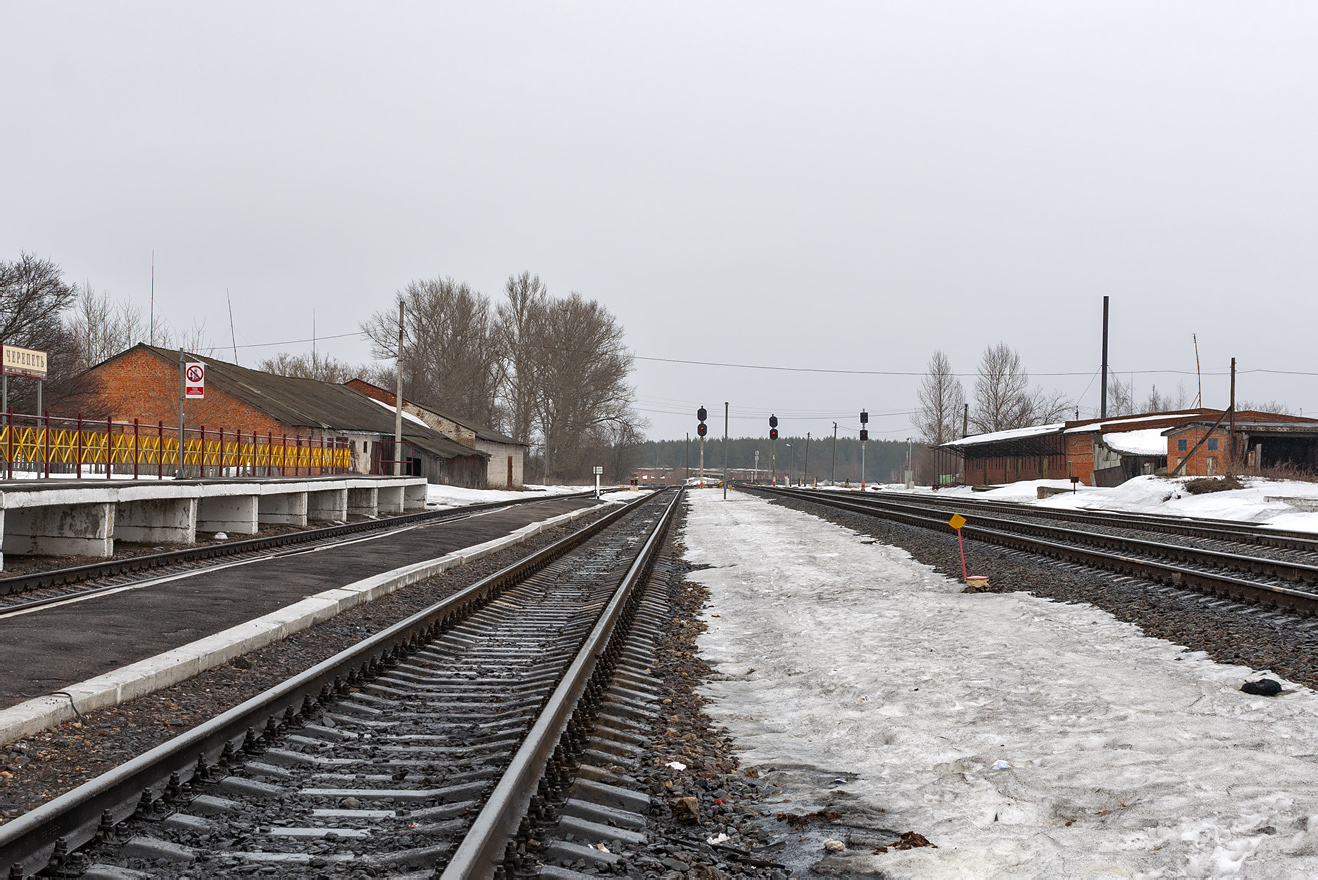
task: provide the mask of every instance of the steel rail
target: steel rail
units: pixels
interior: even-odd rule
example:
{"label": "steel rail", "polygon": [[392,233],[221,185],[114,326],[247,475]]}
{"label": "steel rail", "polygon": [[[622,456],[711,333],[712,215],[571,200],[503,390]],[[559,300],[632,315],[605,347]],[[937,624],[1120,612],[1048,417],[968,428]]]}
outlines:
{"label": "steel rail", "polygon": [[232,541],[198,547],[125,557],[80,565],[34,572],[0,578],[0,595],[22,592],[190,562],[201,561],[379,530],[384,530],[422,523],[437,522],[504,507],[562,499],[580,498],[594,495],[592,491],[483,503],[461,507],[427,511],[304,530],[276,535]]}
{"label": "steel rail", "polygon": [[[1037,522],[1029,522],[1027,518],[1018,520],[998,520],[999,525],[1016,531],[1048,538],[1070,539],[1118,551],[1140,549],[1151,555],[1191,563],[1201,562],[1230,570],[1267,575],[1294,583],[1307,584],[1318,584],[1318,566],[1307,563],[1293,562],[1205,548],[1197,548],[1142,539],[1074,529]],[[932,507],[915,502],[882,498],[865,498],[857,502],[868,507],[881,508],[887,507],[928,512]],[[818,500],[821,495],[809,494],[811,500]],[[973,511],[962,508],[964,512],[974,515]]]}
{"label": "steel rail", "polygon": [[534,574],[653,499],[647,495],[616,509],[598,520],[298,674],[231,709],[0,827],[0,867],[10,865],[10,878],[25,878],[47,866],[54,852],[70,852],[136,812],[141,806],[176,797],[179,787],[218,762],[224,764],[237,748],[256,745],[264,735],[297,724],[317,706],[395,665],[446,630],[453,623],[478,610],[514,584]]}
{"label": "steel rail", "polygon": [[[1027,504],[960,497],[948,498],[933,496],[906,496],[898,500],[895,493],[880,493],[857,497],[857,502],[936,506],[953,509],[993,511],[1025,517],[1045,517],[1122,528],[1138,528],[1150,531],[1272,547],[1303,552],[1318,553],[1318,537],[1311,533],[1292,530],[1275,529],[1255,523],[1208,518],[1186,517],[1167,514],[1038,508]],[[815,490],[795,490],[815,497],[833,494]]]}
{"label": "steel rail", "polygon": [[[1318,594],[1278,585],[1264,584],[1217,572],[1208,572],[1162,562],[1114,553],[1109,550],[1094,549],[976,524],[966,524],[961,531],[967,537],[1035,554],[1081,562],[1087,565],[1247,601],[1265,603],[1308,615],[1318,611]],[[910,505],[897,505],[887,508],[868,503],[802,494],[796,491],[761,487],[747,487],[777,497],[793,498],[871,516],[876,516],[934,530],[947,529],[947,523],[942,518],[913,512]],[[1066,535],[1088,538],[1092,533],[1063,529],[1053,529]],[[1171,546],[1139,541],[1165,550]],[[1120,543],[1138,543],[1125,539],[1115,539]]]}
{"label": "steel rail", "polygon": [[620,634],[618,623],[656,557],[682,493],[680,489],[667,507],[635,560],[501,778],[442,873],[441,880],[489,880],[504,860],[507,846],[525,815],[548,764],[611,641]]}

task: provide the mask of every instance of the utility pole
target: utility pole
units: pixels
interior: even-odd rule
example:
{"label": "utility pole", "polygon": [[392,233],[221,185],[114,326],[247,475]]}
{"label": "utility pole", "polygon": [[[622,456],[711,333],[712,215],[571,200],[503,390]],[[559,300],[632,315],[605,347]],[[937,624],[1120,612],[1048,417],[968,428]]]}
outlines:
{"label": "utility pole", "polygon": [[685,479],[689,482],[690,473],[689,460],[689,447],[690,441],[689,432],[686,432],[685,453]]}
{"label": "utility pole", "polygon": [[1234,469],[1237,454],[1236,443],[1235,414],[1236,402],[1236,359],[1232,356],[1231,361],[1230,392],[1230,427],[1229,431],[1230,445],[1230,461]]}
{"label": "utility pole", "polygon": [[184,474],[184,456],[185,440],[184,417],[185,385],[185,355],[180,346],[179,355],[179,395],[178,418],[178,433],[179,437],[178,446],[176,478],[182,478]]}
{"label": "utility pole", "polygon": [[808,481],[808,458],[811,438],[811,434],[808,430],[807,435],[807,443],[805,451],[802,482],[802,486],[806,485]]}
{"label": "utility pole", "polygon": [[[402,428],[402,399],[403,383],[402,362],[404,339],[404,317],[405,303],[400,299],[399,310],[398,344],[396,362],[396,399],[394,453],[394,476],[401,476],[402,458],[401,440]],[[548,483],[547,466],[548,449],[546,443],[546,484]]]}
{"label": "utility pole", "polygon": [[1102,371],[1100,392],[1101,396],[1100,407],[1100,418],[1107,419],[1107,389],[1108,355],[1109,304],[1109,297],[1104,295],[1103,300],[1102,347]]}
{"label": "utility pole", "polygon": [[963,433],[962,435],[963,439],[968,436],[968,413],[969,405],[968,402],[964,404],[963,413]]}
{"label": "utility pole", "polygon": [[834,421],[833,426],[832,463],[830,481],[835,487],[836,483],[836,446],[838,425]]}
{"label": "utility pole", "polygon": [[729,422],[729,404],[725,400],[725,419],[724,450],[725,456],[723,482],[723,499],[727,500],[727,489],[729,477],[729,448],[728,438]]}
{"label": "utility pole", "polygon": [[753,480],[753,484],[758,485],[758,464],[760,456],[760,450],[756,449],[754,453]]}

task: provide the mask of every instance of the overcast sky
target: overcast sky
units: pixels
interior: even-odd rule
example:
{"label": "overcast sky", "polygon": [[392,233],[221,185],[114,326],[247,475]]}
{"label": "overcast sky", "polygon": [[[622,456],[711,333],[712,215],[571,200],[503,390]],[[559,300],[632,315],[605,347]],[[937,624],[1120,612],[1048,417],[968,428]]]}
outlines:
{"label": "overcast sky", "polygon": [[[530,269],[556,292],[598,298],[620,319],[636,356],[803,368],[920,373],[937,347],[969,375],[987,343],[1014,345],[1038,383],[1067,391],[1085,412],[1097,408],[1101,296],[1112,296],[1112,369],[1135,380],[1137,395],[1195,385],[1192,333],[1198,333],[1206,406],[1225,406],[1230,356],[1247,370],[1317,372],[1313,294],[1318,281],[1318,5],[1310,3],[632,3],[294,4],[65,3],[0,1],[0,260],[29,251],[60,263],[70,278],[147,305],[154,249],[156,306],[175,326],[202,320],[216,342],[229,343],[225,290],[230,291],[239,346],[310,338],[349,333],[411,279],[449,274],[497,297],[508,274]],[[787,433],[854,431],[862,405],[874,413],[874,436],[908,437],[918,378],[754,370],[637,360],[634,380],[652,438],[694,432],[696,407],[732,404],[734,435],[760,434],[772,409]],[[1318,412],[1315,375],[1241,374],[1239,395]],[[370,357],[364,340],[323,340],[321,350],[352,362]],[[238,349],[241,363],[309,344]]]}

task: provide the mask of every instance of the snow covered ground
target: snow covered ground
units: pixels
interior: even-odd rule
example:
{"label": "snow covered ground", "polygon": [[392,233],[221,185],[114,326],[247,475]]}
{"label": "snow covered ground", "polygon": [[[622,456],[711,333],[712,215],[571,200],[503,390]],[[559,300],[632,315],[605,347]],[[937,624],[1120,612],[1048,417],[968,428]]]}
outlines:
{"label": "snow covered ground", "polygon": [[[1167,478],[1142,475],[1113,488],[1077,487],[1077,491],[1038,500],[1037,489],[1041,486],[1071,489],[1068,480],[1046,480],[1024,481],[1003,485],[986,492],[973,492],[968,486],[938,490],[939,497],[962,496],[976,500],[1016,501],[1046,507],[1130,511],[1245,521],[1281,528],[1318,532],[1318,513],[1306,512],[1280,501],[1266,501],[1268,497],[1296,498],[1318,502],[1318,483],[1257,478],[1241,478],[1244,489],[1193,495],[1183,488],[1188,478]],[[909,491],[920,495],[933,492],[928,486],[906,490],[899,485],[884,485],[883,491]]]}
{"label": "snow covered ground", "polygon": [[867,849],[847,856],[855,870],[883,870],[886,877],[1318,877],[1318,694],[1289,682],[1276,698],[1248,696],[1237,688],[1256,671],[1221,664],[1141,632],[1092,607],[1056,603],[1024,594],[971,594],[899,550],[812,516],[742,494],[690,493],[686,559],[710,567],[690,575],[713,593],[699,647],[724,677],[703,687],[711,716],[730,729],[743,749],[743,765],[802,767],[799,794],[809,798],[805,776],[846,776],[840,792],[883,810],[888,829],[919,831],[939,847],[873,855]]}
{"label": "snow covered ground", "polygon": [[501,490],[482,490],[433,484],[428,484],[427,489],[427,505],[431,507],[445,508],[458,507],[489,502],[514,500],[548,495],[577,493],[593,487],[577,486],[537,486],[527,485],[525,491]]}

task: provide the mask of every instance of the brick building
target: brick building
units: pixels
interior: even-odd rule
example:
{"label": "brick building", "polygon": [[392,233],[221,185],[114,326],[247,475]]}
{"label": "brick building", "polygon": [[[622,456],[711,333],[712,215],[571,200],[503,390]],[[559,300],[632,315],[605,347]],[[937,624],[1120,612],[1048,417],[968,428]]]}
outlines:
{"label": "brick building", "polygon": [[[1189,458],[1182,474],[1206,475],[1223,471],[1226,466],[1228,423],[1225,419],[1200,448],[1195,447],[1224,413],[1220,410],[1200,409],[1064,422],[966,437],[933,449],[938,475],[941,483],[1001,484],[1024,480],[1065,479],[1074,476],[1084,485],[1115,486],[1133,477],[1174,470],[1183,458]],[[1241,411],[1235,419],[1243,464],[1250,468],[1288,464],[1304,470],[1318,470],[1318,420],[1271,413]]]}
{"label": "brick building", "polygon": [[[206,363],[205,398],[184,401],[185,427],[264,435],[347,441],[352,449],[353,470],[365,474],[392,473],[394,416],[375,401],[343,385],[270,374],[202,356],[185,354],[186,360]],[[179,352],[141,343],[87,370],[87,409],[98,417],[177,427],[179,404]],[[485,488],[488,455],[443,435],[415,417],[405,417],[403,429],[405,472],[427,477],[430,482]]]}
{"label": "brick building", "polygon": [[[438,410],[432,406],[419,404],[404,398],[404,411],[413,415],[444,435],[488,455],[487,485],[492,488],[523,489],[524,462],[527,445],[501,433],[480,425],[467,418]],[[349,387],[390,407],[395,406],[395,393],[355,377],[347,383]]]}
{"label": "brick building", "polygon": [[[1239,460],[1245,469],[1253,471],[1283,467],[1311,473],[1318,470],[1318,419],[1254,411],[1237,412],[1234,422]],[[1203,418],[1163,431],[1168,447],[1168,471],[1191,476],[1205,476],[1224,472],[1230,455],[1230,421]]]}

